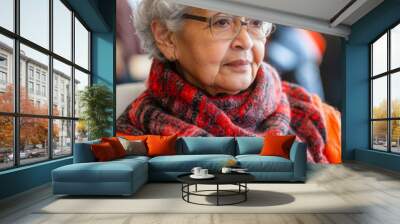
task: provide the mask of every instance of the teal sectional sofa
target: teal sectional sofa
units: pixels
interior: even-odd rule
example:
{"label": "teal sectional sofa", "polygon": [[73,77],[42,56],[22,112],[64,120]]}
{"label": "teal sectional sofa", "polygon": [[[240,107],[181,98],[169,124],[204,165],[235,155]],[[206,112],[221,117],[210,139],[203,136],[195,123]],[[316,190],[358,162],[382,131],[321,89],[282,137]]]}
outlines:
{"label": "teal sectional sofa", "polygon": [[263,182],[304,182],[306,178],[306,145],[296,141],[292,146],[289,159],[273,156],[258,156],[263,145],[263,138],[255,137],[180,137],[176,143],[177,155],[152,157],[140,156],[128,156],[121,159],[105,162],[96,162],[89,145],[99,142],[95,141],[75,144],[74,163],[52,170],[52,185],[54,194],[83,195],[132,195],[142,186],[148,182],[176,181],[176,177],[181,174],[190,172],[193,167],[199,166],[208,169],[212,172],[218,172],[227,164],[228,160],[236,160],[241,168],[245,168],[256,177],[256,181]]}

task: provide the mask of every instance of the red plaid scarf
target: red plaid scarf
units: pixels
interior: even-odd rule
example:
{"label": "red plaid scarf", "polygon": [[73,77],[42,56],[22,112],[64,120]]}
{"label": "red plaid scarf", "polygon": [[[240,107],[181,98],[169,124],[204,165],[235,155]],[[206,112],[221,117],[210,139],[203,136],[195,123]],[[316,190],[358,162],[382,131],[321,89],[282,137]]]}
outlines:
{"label": "red plaid scarf", "polygon": [[117,131],[133,135],[153,134],[164,135],[178,134],[180,136],[263,136],[267,134],[285,135],[290,134],[296,134],[299,139],[308,144],[307,156],[309,162],[327,163],[324,151],[326,140],[326,129],[319,110],[311,102],[311,96],[302,88],[296,85],[281,81],[276,71],[266,63],[261,66],[254,82],[250,88],[236,95],[211,96],[187,82],[178,74],[170,63],[163,63],[157,60],[153,60],[148,82],[148,89],[135,100],[131,104],[117,120]]}

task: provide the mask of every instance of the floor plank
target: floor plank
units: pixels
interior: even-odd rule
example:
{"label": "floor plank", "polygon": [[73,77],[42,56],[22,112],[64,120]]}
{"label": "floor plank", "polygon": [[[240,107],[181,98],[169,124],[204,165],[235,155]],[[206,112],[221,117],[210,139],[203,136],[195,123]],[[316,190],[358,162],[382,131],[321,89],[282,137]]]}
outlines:
{"label": "floor plank", "polygon": [[292,224],[302,223],[306,224],[321,223],[333,224],[338,223],[343,224],[367,224],[371,223],[388,224],[400,224],[400,174],[359,163],[349,162],[339,165],[315,165],[309,166],[308,178],[307,182],[317,184],[324,187],[350,203],[360,203],[365,205],[361,213],[355,214],[37,214],[32,212],[57,199],[52,195],[50,185],[45,185],[4,200],[0,201],[0,223],[31,224],[62,224],[71,223],[90,224],[94,223],[115,224],[181,224],[220,224],[224,223],[235,224],[260,224],[264,223],[273,224],[287,223]]}

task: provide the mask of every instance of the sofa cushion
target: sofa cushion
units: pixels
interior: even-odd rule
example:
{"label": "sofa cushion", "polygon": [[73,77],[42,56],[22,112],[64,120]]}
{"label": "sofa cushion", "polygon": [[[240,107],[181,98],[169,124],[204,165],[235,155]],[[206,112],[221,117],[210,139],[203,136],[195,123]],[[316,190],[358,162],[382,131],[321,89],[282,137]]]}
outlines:
{"label": "sofa cushion", "polygon": [[80,163],[72,164],[60,167],[52,171],[53,177],[53,181],[64,182],[128,182],[132,181],[132,176],[134,172],[143,172],[144,170],[148,171],[143,167],[147,166],[146,162],[139,159],[121,159],[123,160],[118,160],[106,162],[102,162]]}
{"label": "sofa cushion", "polygon": [[218,154],[235,155],[235,144],[234,137],[181,137],[177,143],[177,154],[191,155],[208,154]]}
{"label": "sofa cushion", "polygon": [[264,140],[262,137],[236,137],[236,155],[251,154],[259,154],[263,146]]}
{"label": "sofa cushion", "polygon": [[239,155],[235,157],[238,161],[241,168],[247,168],[249,172],[292,172],[293,170],[293,165],[292,161],[289,160],[282,157],[272,156],[249,155]]}
{"label": "sofa cushion", "polygon": [[230,155],[223,155],[209,154],[207,155],[184,155],[164,156],[154,157],[149,160],[149,170],[152,172],[157,171],[170,172],[168,171],[181,172],[191,172],[192,167],[202,167],[208,169],[212,172],[218,171],[226,164],[229,159],[236,159]]}
{"label": "sofa cushion", "polygon": [[76,143],[75,143],[74,147],[73,160],[74,163],[80,163],[91,162],[95,162],[96,160],[92,151],[91,150],[91,145],[94,144],[98,144],[102,141],[99,139],[91,141]]}

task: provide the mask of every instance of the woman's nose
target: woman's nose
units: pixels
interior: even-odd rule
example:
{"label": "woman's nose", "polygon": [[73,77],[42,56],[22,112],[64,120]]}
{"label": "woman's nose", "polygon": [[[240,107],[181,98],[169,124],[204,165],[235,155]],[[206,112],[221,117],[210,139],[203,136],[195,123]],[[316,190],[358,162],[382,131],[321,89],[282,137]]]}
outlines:
{"label": "woman's nose", "polygon": [[246,28],[242,26],[239,32],[236,36],[232,41],[232,47],[236,49],[246,49],[244,50],[251,49],[253,46],[253,40],[247,30],[247,25]]}

